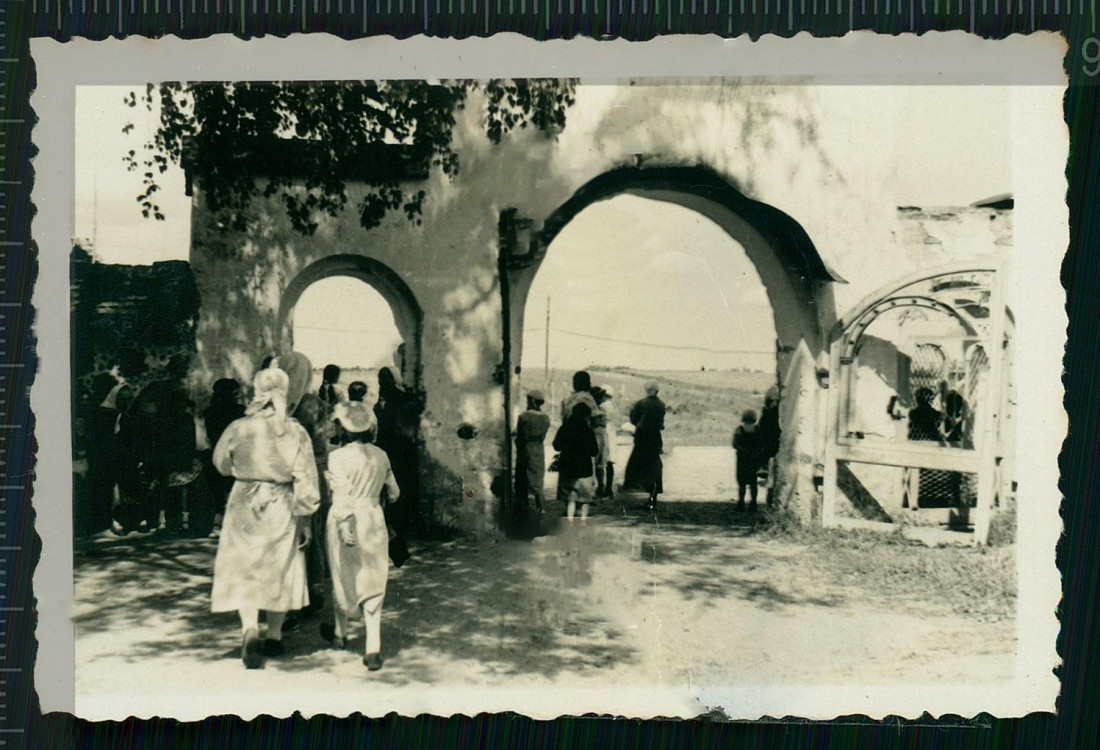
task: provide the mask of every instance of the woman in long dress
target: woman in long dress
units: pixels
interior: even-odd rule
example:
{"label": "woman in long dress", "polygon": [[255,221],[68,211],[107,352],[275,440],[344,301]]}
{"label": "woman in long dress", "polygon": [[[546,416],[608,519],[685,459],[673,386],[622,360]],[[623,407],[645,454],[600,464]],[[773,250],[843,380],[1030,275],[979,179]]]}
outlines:
{"label": "woman in long dress", "polygon": [[364,403],[350,403],[336,406],[335,419],[343,431],[346,444],[330,453],[326,474],[332,498],[327,524],[326,537],[330,568],[332,572],[335,624],[332,631],[322,626],[322,636],[346,646],[349,616],[361,612],[366,628],[364,663],[371,671],[381,669],[381,611],[387,583],[389,562],[388,552],[389,536],[382,508],[382,489],[386,489],[388,502],[392,503],[399,498],[399,487],[386,453],[373,444],[378,424],[372,412]]}
{"label": "woman in long dress", "polygon": [[[288,375],[276,367],[259,371],[253,381],[254,395],[244,417],[229,424],[213,451],[213,463],[219,472],[236,478],[229,496],[215,560],[211,610],[215,612],[238,611],[243,632],[242,655],[246,668],[260,668],[264,655],[276,656],[284,653],[281,628],[287,610],[298,610],[308,603],[304,550],[311,538],[310,517],[319,507],[318,480],[309,435],[297,422],[287,416]],[[267,612],[267,636],[262,642],[259,636],[259,611]]]}
{"label": "woman in long dress", "polygon": [[662,434],[666,409],[664,404],[658,397],[659,385],[651,380],[645,386],[647,396],[633,405],[629,415],[630,421],[635,427],[634,446],[626,467],[624,479],[624,489],[642,490],[648,493],[648,508],[655,509],[658,495],[663,494],[663,465],[661,455],[663,451],[663,443]]}

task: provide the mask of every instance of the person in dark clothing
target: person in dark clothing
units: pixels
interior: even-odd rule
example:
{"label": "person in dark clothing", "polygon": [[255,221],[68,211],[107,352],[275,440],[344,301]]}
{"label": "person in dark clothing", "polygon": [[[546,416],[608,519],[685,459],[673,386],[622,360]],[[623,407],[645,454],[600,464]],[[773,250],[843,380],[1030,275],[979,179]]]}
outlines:
{"label": "person in dark clothing", "polygon": [[[943,414],[932,405],[936,394],[929,388],[921,386],[914,395],[918,405],[909,411],[908,440],[916,442],[933,442],[946,446],[942,430],[943,424]],[[914,507],[933,507],[930,503],[939,504],[943,502],[941,498],[931,498],[933,488],[940,486],[948,476],[948,472],[939,470],[920,468],[918,472],[918,480],[916,496],[910,504]]]}
{"label": "person in dark clothing", "polygon": [[751,498],[751,511],[756,512],[758,492],[757,473],[761,451],[760,434],[755,411],[748,409],[743,412],[740,425],[733,432],[732,445],[736,453],[736,477],[738,488],[738,510],[744,510],[746,490],[748,490]]}
{"label": "person in dark clothing", "polygon": [[348,398],[346,393],[338,384],[341,374],[341,369],[338,365],[332,364],[327,364],[323,370],[323,381],[318,393],[319,396],[331,410],[339,403],[347,402]]}
{"label": "person in dark clothing", "polygon": [[386,508],[388,518],[397,525],[399,532],[407,533],[415,525],[419,508],[419,478],[418,474],[419,452],[417,443],[420,417],[423,406],[420,400],[402,388],[399,384],[395,368],[385,367],[378,372],[379,397],[373,409],[378,423],[376,445],[386,452],[400,490],[400,500]]}
{"label": "person in dark clothing", "polygon": [[541,514],[544,510],[545,498],[544,486],[545,470],[545,440],[550,427],[550,417],[540,410],[546,399],[540,390],[531,390],[527,396],[527,410],[518,417],[515,435],[516,459],[515,481],[516,487],[516,499],[522,512],[526,512],[528,495],[534,495],[536,511]]}
{"label": "person in dark clothing", "polygon": [[629,415],[630,423],[635,426],[634,446],[626,467],[624,478],[624,489],[640,490],[648,493],[648,507],[653,510],[656,506],[657,498],[663,491],[663,466],[661,456],[663,449],[662,434],[666,409],[665,405],[658,397],[659,387],[657,383],[651,381],[646,384],[646,397],[634,404]]}
{"label": "person in dark clothing", "polygon": [[763,472],[766,476],[766,502],[770,505],[775,487],[776,475],[776,457],[779,451],[781,440],[781,429],[779,415],[779,388],[774,386],[766,393],[764,404],[758,424],[760,450],[758,464],[758,473]]}
{"label": "person in dark clothing", "polygon": [[559,452],[559,478],[557,500],[567,505],[567,517],[571,522],[575,516],[577,502],[581,504],[580,516],[582,521],[588,518],[590,504],[595,494],[594,460],[598,453],[599,447],[589,421],[592,412],[586,404],[578,403],[573,406],[569,417],[558,430],[553,441],[553,448]]}
{"label": "person in dark clothing", "polygon": [[[214,382],[210,404],[203,414],[204,425],[210,445],[215,446],[230,423],[245,416],[245,409],[242,400],[242,389],[238,381],[227,377]],[[219,538],[226,502],[233,485],[234,479],[223,475],[214,468],[209,453],[205,456],[204,466],[207,476],[207,482],[213,495],[215,512],[210,538]]]}
{"label": "person in dark clothing", "polygon": [[[108,374],[93,390],[92,398],[97,400],[95,407],[86,410],[82,439],[87,467],[87,513],[81,517],[81,530],[96,533],[104,531],[112,526],[112,512],[119,469],[117,450],[117,435],[123,415],[132,401],[132,390]],[[106,393],[102,390],[108,383],[112,384]]]}

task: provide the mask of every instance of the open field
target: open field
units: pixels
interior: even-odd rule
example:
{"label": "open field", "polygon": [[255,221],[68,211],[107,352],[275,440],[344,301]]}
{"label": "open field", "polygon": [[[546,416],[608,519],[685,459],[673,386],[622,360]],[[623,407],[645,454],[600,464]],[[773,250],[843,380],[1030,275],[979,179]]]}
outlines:
{"label": "open field", "polygon": [[[638,371],[625,368],[606,369],[590,368],[593,384],[612,390],[618,425],[626,421],[631,405],[645,395],[644,384],[653,379],[661,385],[659,396],[668,408],[664,441],[669,449],[679,446],[728,446],[742,411],[750,407],[759,413],[763,405],[764,394],[776,381],[774,374],[750,371]],[[524,374],[521,380],[524,388],[541,388],[547,391],[550,404],[547,408],[553,419],[558,417],[559,403],[571,390],[572,370],[551,370],[549,387],[541,370]]]}

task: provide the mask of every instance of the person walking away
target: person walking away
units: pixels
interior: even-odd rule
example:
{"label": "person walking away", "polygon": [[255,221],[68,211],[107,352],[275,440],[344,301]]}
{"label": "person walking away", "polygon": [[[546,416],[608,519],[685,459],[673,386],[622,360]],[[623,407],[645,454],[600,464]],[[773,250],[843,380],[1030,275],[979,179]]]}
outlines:
{"label": "person walking away", "polygon": [[[254,394],[244,417],[229,424],[214,449],[213,462],[218,471],[235,479],[227,504],[214,565],[211,612],[237,611],[241,620],[243,662],[249,670],[261,667],[264,657],[284,654],[281,628],[286,612],[307,606],[308,596],[304,551],[312,537],[309,518],[319,506],[318,480],[309,437],[304,428],[287,415],[288,375],[278,368],[259,370],[253,381]],[[259,611],[267,612],[267,637],[261,641],[259,634]]]}
{"label": "person walking away", "polygon": [[519,415],[515,435],[516,457],[515,481],[516,487],[516,499],[522,512],[526,512],[529,495],[533,495],[536,511],[540,514],[544,512],[545,500],[544,484],[546,467],[545,460],[545,440],[550,427],[550,417],[540,410],[545,401],[545,397],[541,390],[533,389],[527,393],[527,409]]}
{"label": "person walking away", "polygon": [[751,499],[750,511],[755,512],[757,508],[758,489],[757,472],[761,446],[756,412],[750,408],[743,412],[740,423],[733,433],[732,443],[736,456],[736,479],[738,487],[738,502],[737,509],[741,511],[745,510],[745,496],[748,489]]}
{"label": "person walking away", "polygon": [[569,417],[558,430],[552,445],[559,453],[559,475],[557,499],[567,507],[566,517],[571,522],[575,517],[577,503],[581,504],[580,517],[584,522],[589,514],[589,507],[595,495],[594,460],[599,450],[594,433],[590,425],[591,412],[586,403],[578,403],[573,406]]}
{"label": "person walking away", "polygon": [[341,368],[335,364],[328,364],[323,368],[322,384],[317,395],[327,404],[330,409],[334,408],[338,403],[345,403],[349,400],[347,394],[344,390],[338,383],[341,376]]}
{"label": "person walking away", "polygon": [[658,396],[659,386],[656,382],[650,381],[645,384],[646,397],[635,403],[631,409],[629,416],[630,423],[635,427],[633,448],[625,470],[623,487],[648,492],[648,508],[653,511],[656,507],[657,499],[663,491],[663,466],[661,456],[663,449],[662,434],[666,409],[665,405]]}
{"label": "person walking away", "polygon": [[758,472],[762,471],[766,473],[765,485],[766,489],[765,501],[769,506],[772,502],[776,479],[776,457],[779,451],[781,439],[781,430],[779,416],[779,390],[777,386],[773,386],[766,392],[764,404],[757,427],[759,438],[760,450],[758,464]]}
{"label": "person walking away", "polygon": [[608,430],[610,418],[610,396],[606,390],[598,386],[592,388],[591,394],[597,406],[591,417],[591,423],[599,450],[595,459],[594,467],[596,486],[595,494],[596,498],[612,497],[613,475],[613,463],[611,459],[611,442]]}
{"label": "person walking away", "polygon": [[383,510],[383,489],[390,503],[398,499],[400,490],[386,453],[373,444],[377,428],[376,418],[368,407],[358,402],[337,406],[335,419],[341,427],[345,444],[330,454],[326,474],[333,498],[327,524],[327,552],[332,577],[335,624],[322,623],[321,636],[346,647],[350,615],[362,613],[366,632],[363,662],[371,672],[381,668],[381,618],[389,567],[389,536]]}
{"label": "person walking away", "polygon": [[[234,379],[225,378],[214,381],[210,405],[202,414],[210,446],[216,446],[225,430],[232,422],[245,416],[244,406],[241,402],[242,390],[239,382]],[[214,516],[210,538],[219,538],[226,504],[234,479],[224,476],[213,467],[212,451],[205,464],[208,477],[208,483],[214,498]]]}

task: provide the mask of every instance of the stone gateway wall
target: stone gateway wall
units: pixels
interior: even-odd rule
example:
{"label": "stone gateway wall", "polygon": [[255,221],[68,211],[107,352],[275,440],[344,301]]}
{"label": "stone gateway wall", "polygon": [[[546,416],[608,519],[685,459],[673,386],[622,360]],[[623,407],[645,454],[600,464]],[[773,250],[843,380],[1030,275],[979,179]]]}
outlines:
{"label": "stone gateway wall", "polygon": [[[848,164],[831,150],[829,129],[856,126],[837,119],[825,93],[802,87],[723,85],[581,87],[564,131],[556,138],[521,130],[493,146],[481,130],[475,101],[460,113],[454,137],[462,168],[453,180],[434,172],[416,184],[428,194],[419,226],[397,213],[368,232],[351,210],[335,220],[320,216],[317,233],[307,238],[291,229],[281,204],[257,198],[246,217],[246,232],[206,207],[198,181],[193,188],[191,267],[203,301],[189,381],[198,392],[222,376],[247,380],[265,355],[294,346],[289,324],[304,273],[316,275],[319,268],[354,275],[374,285],[389,301],[412,353],[405,377],[424,392],[422,490],[435,521],[476,533],[495,528],[500,480],[505,471],[509,416],[515,406],[526,294],[556,232],[586,205],[624,193],[679,203],[717,223],[745,247],[769,293],[781,347],[779,362],[784,427],[778,495],[804,521],[815,516],[814,477],[823,459],[825,384],[818,371],[828,365],[828,339],[835,321],[851,305],[894,277],[930,264],[959,248],[978,254],[1010,250],[1004,210],[982,209],[979,215],[899,212],[886,186],[887,155],[867,154],[867,163]],[[463,424],[477,429],[468,440],[458,435]],[[364,188],[351,185],[350,205]]]}

